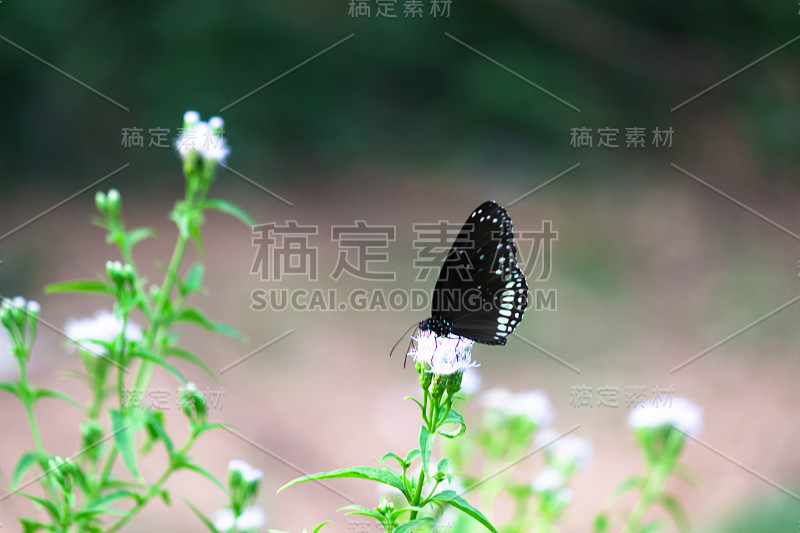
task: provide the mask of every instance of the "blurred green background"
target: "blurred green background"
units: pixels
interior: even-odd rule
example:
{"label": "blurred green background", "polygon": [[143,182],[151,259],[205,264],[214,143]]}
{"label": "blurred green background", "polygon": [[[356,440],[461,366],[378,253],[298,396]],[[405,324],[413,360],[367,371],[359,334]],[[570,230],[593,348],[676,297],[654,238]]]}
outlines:
{"label": "blurred green background", "polygon": [[[307,2],[54,2],[2,0],[0,18],[0,295],[22,294],[42,301],[44,317],[60,327],[68,317],[88,315],[109,301],[42,295],[45,282],[95,276],[115,254],[91,224],[93,191],[119,187],[130,225],[154,225],[161,237],[140,247],[148,277],[158,280],[175,232],[165,215],[183,186],[174,149],[149,147],[151,128],[168,129],[171,143],[186,109],[223,116],[232,153],[227,163],[238,173],[294,202],[292,209],[223,168],[213,193],[243,204],[258,222],[294,220],[319,225],[325,242],[330,226],[360,219],[399,227],[393,255],[401,287],[431,288],[411,281],[412,222],[460,221],[487,196],[507,204],[579,162],[581,166],[509,209],[518,229],[535,229],[550,219],[559,235],[549,287],[558,289],[558,311],[528,314],[518,332],[581,368],[579,377],[514,339],[503,350],[476,349],[486,385],[545,389],[557,410],[560,430],[581,422],[583,436],[596,443],[596,464],[577,481],[575,506],[562,531],[583,533],[614,485],[641,467],[625,427],[626,411],[576,410],[570,406],[570,386],[671,386],[705,408],[707,428],[701,438],[755,471],[788,487],[797,486],[800,470],[797,394],[800,309],[790,306],[677,374],[668,370],[770,312],[797,294],[800,187],[800,66],[800,6],[792,2],[452,1],[450,17],[417,19],[404,18],[378,19],[348,17],[348,0]],[[414,393],[414,376],[384,356],[401,331],[420,317],[413,313],[255,313],[249,309],[251,291],[265,285],[249,273],[254,253],[249,229],[220,216],[207,222],[208,295],[194,302],[245,331],[252,341],[246,346],[187,331],[186,343],[218,369],[292,327],[298,332],[238,374],[223,379],[230,401],[218,416],[257,442],[311,472],[368,462],[390,448],[398,452],[414,445],[416,420],[401,396]],[[688,445],[686,461],[699,475],[699,487],[674,486],[699,532],[796,531],[799,503],[704,447]],[[335,517],[334,531],[347,531],[346,520],[333,512],[343,502],[312,487],[273,494],[297,473],[240,441],[215,436],[197,452],[221,476],[229,458],[244,458],[267,472],[260,502],[271,516],[267,526],[294,531]],[[5,488],[10,468],[29,443],[23,414],[9,396],[1,397],[0,471]],[[573,148],[570,142],[572,128],[606,128],[624,129],[639,126],[648,130],[646,148]],[[43,331],[36,380],[82,394],[60,371],[77,363],[62,353],[59,336]],[[140,526],[198,531],[187,507],[151,505]],[[222,503],[218,493],[186,475],[171,487],[210,512]],[[53,409],[45,438],[71,452],[78,420]],[[0,500],[0,523],[9,524],[30,508],[23,499]],[[757,217],[670,166],[673,162],[757,212]],[[655,127],[675,130],[672,148],[655,148],[649,140]],[[368,505],[378,497],[372,488],[345,484],[343,488]],[[145,148],[123,147],[124,129],[141,128]],[[330,270],[337,253],[328,241],[319,262]],[[581,110],[576,111],[518,77],[521,76]],[[94,188],[89,185],[129,162],[129,166]],[[742,68],[736,76],[672,111]],[[365,284],[349,279],[337,286],[352,289]]]}
{"label": "blurred green background", "polygon": [[[691,105],[670,114],[673,107],[795,36],[799,26],[796,6],[789,2],[587,2],[453,1],[449,18],[424,17],[404,19],[400,2],[396,19],[375,18],[377,7],[373,5],[370,19],[348,17],[348,0],[308,2],[3,2],[2,35],[130,109],[128,113],[58,74],[6,42],[0,49],[0,94],[4,126],[0,131],[0,159],[4,184],[22,184],[26,175],[43,185],[85,183],[85,172],[97,173],[124,158],[141,169],[139,180],[156,180],[172,153],[121,148],[122,128],[172,128],[175,138],[176,118],[189,106],[208,116],[353,32],[356,37],[224,112],[238,166],[269,166],[276,181],[298,171],[298,164],[323,179],[356,173],[373,165],[458,172],[478,168],[515,171],[530,170],[570,151],[569,130],[573,127],[673,126],[678,150],[690,149],[689,139],[724,125],[732,136],[745,139],[773,180],[788,177],[799,158],[794,142],[800,132],[798,46],[791,46]],[[445,36],[447,32],[581,109],[578,115]],[[616,156],[608,151],[592,155],[602,159]]]}

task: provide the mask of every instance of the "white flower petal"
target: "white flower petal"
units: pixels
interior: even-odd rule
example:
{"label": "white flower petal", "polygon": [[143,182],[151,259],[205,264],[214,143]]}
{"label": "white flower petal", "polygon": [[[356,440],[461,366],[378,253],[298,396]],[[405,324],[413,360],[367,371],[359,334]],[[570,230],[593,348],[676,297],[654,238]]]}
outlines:
{"label": "white flower petal", "polygon": [[631,411],[628,418],[628,424],[633,428],[655,428],[672,425],[692,436],[699,434],[703,425],[703,410],[691,401],[681,397],[673,397],[669,405],[662,406],[650,405],[638,406]]}
{"label": "white flower petal", "polygon": [[202,121],[198,121],[191,127],[183,131],[174,144],[183,159],[193,150],[197,151],[204,160],[224,161],[230,151],[224,138],[216,135],[208,123]]}
{"label": "white flower petal", "polygon": [[265,524],[267,517],[264,511],[260,507],[252,506],[244,509],[242,513],[236,521],[236,527],[240,530],[248,530],[257,529],[261,527]]}
{"label": "white flower petal", "polygon": [[236,525],[236,520],[231,509],[226,508],[216,510],[211,517],[211,521],[216,529],[221,532],[226,532]]}
{"label": "white flower petal", "polygon": [[425,363],[431,367],[429,372],[441,375],[449,375],[458,372],[463,372],[468,369],[479,365],[471,360],[471,350],[474,343],[472,340],[454,335],[438,336],[431,331],[419,331],[414,338],[414,345],[408,354],[416,361]]}
{"label": "white flower petal", "polygon": [[565,481],[563,476],[560,472],[553,468],[548,467],[535,477],[531,485],[533,489],[538,492],[552,491],[563,487]]}
{"label": "white flower petal", "polygon": [[461,392],[468,395],[472,395],[480,389],[482,379],[480,373],[473,366],[464,371],[461,384]]}
{"label": "white flower petal", "polygon": [[[122,332],[123,322],[112,313],[106,310],[100,310],[93,317],[68,320],[64,328],[67,337],[90,353],[97,355],[107,355],[107,350],[103,345],[93,341],[111,342]],[[125,330],[125,336],[126,340],[133,342],[143,339],[141,327],[129,321]]]}

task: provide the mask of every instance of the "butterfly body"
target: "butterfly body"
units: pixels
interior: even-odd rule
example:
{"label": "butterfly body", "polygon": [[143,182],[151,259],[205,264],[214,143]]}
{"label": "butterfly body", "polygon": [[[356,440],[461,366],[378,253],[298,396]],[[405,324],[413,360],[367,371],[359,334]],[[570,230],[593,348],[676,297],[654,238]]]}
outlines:
{"label": "butterfly body", "polygon": [[528,287],[523,273],[517,263],[511,218],[503,207],[491,200],[480,205],[469,217],[459,233],[445,260],[435,287],[432,300],[432,316],[419,323],[419,329],[425,331],[429,330],[441,336],[453,334],[489,345],[503,345],[521,320],[528,303]]}

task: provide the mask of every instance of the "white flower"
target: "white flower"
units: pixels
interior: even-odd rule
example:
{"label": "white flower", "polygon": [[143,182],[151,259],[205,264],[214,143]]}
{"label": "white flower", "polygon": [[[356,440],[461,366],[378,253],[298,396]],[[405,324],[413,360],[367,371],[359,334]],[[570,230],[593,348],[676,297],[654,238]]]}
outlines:
{"label": "white flower", "polygon": [[513,399],[510,409],[512,414],[525,416],[535,423],[539,426],[544,426],[549,424],[553,418],[553,414],[552,407],[546,394],[541,390],[533,390],[516,394]]}
{"label": "white flower", "polygon": [[557,469],[550,467],[548,467],[534,478],[531,485],[533,489],[538,492],[553,491],[563,487],[565,480],[562,474]]}
{"label": "white flower", "polygon": [[233,511],[229,508],[224,508],[216,510],[211,518],[213,524],[216,529],[221,532],[227,532],[235,527],[237,531],[247,531],[257,529],[263,526],[266,521],[267,517],[264,511],[260,507],[254,506],[243,509],[242,513],[237,519],[234,515]]}
{"label": "white flower", "polygon": [[591,442],[580,437],[568,435],[560,438],[557,432],[548,429],[539,433],[536,438],[536,442],[537,446],[546,446],[545,451],[557,464],[566,465],[573,465],[579,469],[586,467],[590,463],[593,456],[593,448]]}
{"label": "white flower", "polygon": [[505,389],[496,388],[488,391],[484,394],[482,402],[485,407],[495,410],[507,416],[524,416],[540,427],[548,425],[553,420],[553,410],[546,393],[541,390],[526,391],[514,394]]}
{"label": "white flower", "polygon": [[454,335],[440,336],[429,330],[427,331],[419,331],[414,338],[415,345],[409,353],[415,361],[425,363],[431,367],[428,372],[440,375],[450,375],[479,365],[471,360],[471,351],[473,344],[472,340]]}
{"label": "white flower", "polygon": [[482,381],[479,372],[473,367],[466,369],[462,376],[461,390],[464,394],[471,395],[475,393],[480,387]]}
{"label": "white flower", "polygon": [[265,512],[260,507],[252,506],[244,509],[242,513],[236,521],[237,530],[244,531],[257,529],[263,526],[267,519]]}
{"label": "white flower", "polygon": [[504,413],[508,405],[512,402],[513,394],[508,389],[495,387],[486,391],[481,398],[481,404],[488,409],[496,410]]}
{"label": "white flower", "polygon": [[675,397],[671,399],[670,405],[661,406],[653,405],[637,406],[629,413],[628,424],[633,428],[657,428],[665,426],[673,426],[691,436],[697,435],[701,431],[703,423],[703,410],[692,402],[682,397]]}
{"label": "white flower", "polygon": [[[203,159],[221,162],[228,156],[229,152],[226,140],[214,132],[216,128],[211,126],[207,122],[198,120],[194,121],[188,121],[184,118],[185,127],[181,134],[175,142],[175,145],[182,158],[186,158],[191,151],[196,150]],[[222,119],[215,117],[214,126],[222,128]]]}
{"label": "white flower", "polygon": [[184,125],[188,127],[192,126],[200,120],[200,114],[196,111],[191,110],[185,112],[184,117]]}
{"label": "white flower", "polygon": [[230,461],[227,468],[231,471],[238,471],[246,482],[251,482],[259,480],[263,478],[263,471],[250,465],[244,461],[235,459]]}
{"label": "white flower", "polygon": [[[114,314],[106,310],[99,310],[92,318],[70,319],[65,325],[66,336],[72,341],[88,352],[94,355],[107,355],[107,348],[95,341],[100,341],[108,343],[113,342],[123,329],[123,321]],[[132,342],[142,340],[142,329],[137,325],[129,321],[125,329],[125,339]]]}
{"label": "white flower", "polygon": [[232,510],[228,508],[222,508],[214,512],[211,519],[215,528],[216,529],[221,532],[226,532],[231,529],[237,524]]}

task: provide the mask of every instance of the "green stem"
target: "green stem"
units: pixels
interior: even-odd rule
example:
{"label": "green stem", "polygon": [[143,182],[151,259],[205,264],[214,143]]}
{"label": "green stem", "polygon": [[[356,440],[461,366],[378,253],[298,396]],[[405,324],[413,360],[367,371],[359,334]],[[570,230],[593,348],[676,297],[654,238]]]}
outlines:
{"label": "green stem", "polygon": [[672,430],[669,434],[665,443],[663,455],[658,463],[650,470],[639,500],[633,510],[622,533],[639,533],[645,513],[659,495],[667,478],[674,468],[683,438],[683,434],[678,431]]}
{"label": "green stem", "polygon": [[[18,359],[20,372],[20,383],[24,389],[24,393],[22,399],[36,449],[40,457],[40,462],[47,455],[44,448],[40,432],[35,417],[32,398],[30,396],[30,390],[25,363],[29,357],[29,352]],[[57,501],[56,494],[56,490],[52,479],[47,475],[47,471],[44,465],[42,465],[45,480],[42,484],[49,500],[53,502]]]}
{"label": "green stem", "polygon": [[[149,338],[148,349],[154,353],[158,353],[158,347],[160,344],[164,310],[169,299],[172,287],[177,276],[177,272],[184,255],[188,241],[187,237],[179,233],[172,257],[165,276],[165,280],[159,294],[159,297],[155,305],[154,314],[154,319]],[[143,360],[139,368],[135,381],[134,390],[143,390],[149,383],[154,367],[152,362]]]}
{"label": "green stem", "polygon": [[[163,485],[170,476],[179,468],[180,461],[172,459],[168,467],[157,480],[148,490],[139,502],[130,510],[107,529],[105,533],[112,533],[121,529],[134,516],[145,507],[147,503],[160,493]],[[195,441],[198,435],[194,430],[187,441],[177,454],[179,458],[183,458]]]}
{"label": "green stem", "polygon": [[[424,484],[425,480],[425,475],[424,468],[421,468],[420,474],[414,496],[411,502],[410,502],[412,506],[418,506],[421,498],[422,488]],[[409,520],[413,520],[417,517],[418,511],[414,509],[409,516]]]}

